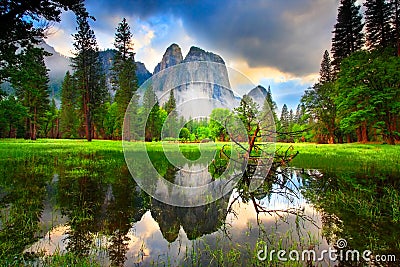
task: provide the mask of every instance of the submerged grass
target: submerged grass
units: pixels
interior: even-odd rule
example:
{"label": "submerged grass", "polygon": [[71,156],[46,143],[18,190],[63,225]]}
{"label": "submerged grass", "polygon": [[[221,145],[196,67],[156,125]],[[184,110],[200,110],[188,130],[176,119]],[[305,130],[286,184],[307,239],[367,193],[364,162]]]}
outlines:
{"label": "submerged grass", "polygon": [[[51,180],[57,166],[63,166],[61,174],[68,178],[62,188],[67,189],[74,184],[78,186],[81,179],[89,185],[92,180],[103,180],[102,184],[110,183],[115,175],[105,175],[103,171],[116,172],[123,171],[128,173],[124,160],[122,143],[118,141],[95,140],[91,142],[83,140],[65,140],[41,139],[36,141],[7,139],[2,139],[0,143],[0,206],[3,210],[0,215],[0,238],[3,242],[0,246],[0,257],[4,257],[11,252],[21,251],[28,245],[38,238],[35,233],[37,221],[33,223],[27,231],[20,230],[28,225],[17,222],[31,221],[40,216],[41,204],[45,194],[44,188]],[[307,143],[295,144],[277,143],[276,148],[283,151],[292,146],[294,151],[299,151],[299,155],[292,161],[292,165],[303,169],[320,169],[327,172],[347,173],[339,179],[345,183],[340,188],[352,188],[351,193],[338,190],[323,192],[326,197],[317,201],[325,200],[335,206],[343,206],[343,210],[349,210],[354,214],[370,222],[375,216],[382,217],[381,211],[389,214],[392,221],[396,223],[400,221],[400,195],[395,177],[400,173],[400,146],[396,146],[372,144],[348,144],[320,145]],[[174,151],[178,148],[183,153],[188,152],[200,156],[200,153],[223,147],[224,143],[187,144],[167,143],[137,143],[133,142],[129,144],[134,149],[141,149],[145,146],[149,152]],[[200,266],[201,252],[212,258],[216,265],[234,266],[241,263],[241,251],[235,247],[230,247],[227,252],[217,247],[205,246],[201,251],[195,251],[189,256],[193,262],[192,266]],[[66,253],[49,257],[42,264],[46,266],[94,266],[92,259],[80,258],[73,254]],[[6,265],[23,265],[23,255],[12,254],[6,261],[0,261]],[[24,236],[19,244],[15,242],[15,235],[19,232],[29,232],[29,236]],[[379,186],[383,189],[378,192],[372,187],[376,183],[387,184],[390,176],[390,186]],[[254,266],[265,265],[254,258],[249,261]],[[359,172],[366,175],[356,180],[352,174]],[[9,176],[19,165],[21,170],[13,177]],[[18,200],[30,204],[19,205],[25,209],[18,209]],[[121,169],[110,168],[109,170],[103,166],[122,166]],[[249,248],[246,253],[254,256],[255,252]],[[4,199],[6,195],[15,197],[11,199]],[[367,180],[368,184],[364,185],[362,180]],[[91,180],[84,178],[90,175]],[[164,168],[166,173],[167,168],[160,164]],[[3,231],[6,226],[9,230]],[[67,194],[70,199],[74,197]],[[14,188],[24,189],[19,191]],[[34,194],[37,198],[31,198]]]}

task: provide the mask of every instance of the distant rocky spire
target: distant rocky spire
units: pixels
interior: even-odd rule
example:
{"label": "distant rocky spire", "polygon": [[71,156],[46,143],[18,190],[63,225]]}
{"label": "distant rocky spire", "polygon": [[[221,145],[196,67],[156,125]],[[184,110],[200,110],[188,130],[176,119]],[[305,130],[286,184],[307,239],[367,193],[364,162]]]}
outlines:
{"label": "distant rocky spire", "polygon": [[182,62],[183,60],[181,49],[177,44],[173,43],[166,50],[160,63],[158,63],[154,70],[153,74],[154,74],[167,68],[178,64]]}
{"label": "distant rocky spire", "polygon": [[203,61],[217,62],[215,63],[218,63],[225,64],[224,60],[218,55],[211,52],[206,51],[200,48],[193,46],[190,49],[183,62]]}

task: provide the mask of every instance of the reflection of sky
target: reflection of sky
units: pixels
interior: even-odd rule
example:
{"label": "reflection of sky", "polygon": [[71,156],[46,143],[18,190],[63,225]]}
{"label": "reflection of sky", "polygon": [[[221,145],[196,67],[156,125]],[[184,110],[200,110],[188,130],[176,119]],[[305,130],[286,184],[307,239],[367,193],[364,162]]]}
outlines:
{"label": "reflection of sky", "polygon": [[[133,223],[127,235],[130,239],[128,245],[126,266],[132,266],[139,263],[147,265],[153,262],[164,263],[170,262],[171,266],[181,265],[194,249],[200,249],[199,244],[204,241],[212,249],[215,245],[242,248],[247,244],[253,249],[259,237],[259,229],[257,225],[257,215],[251,203],[244,203],[236,202],[233,206],[236,216],[232,212],[226,216],[225,222],[227,223],[230,239],[225,238],[221,231],[216,229],[216,232],[202,236],[198,241],[190,241],[181,225],[177,238],[171,244],[164,238],[159,226],[152,216],[151,212],[147,211],[138,222]],[[316,247],[317,251],[328,248],[326,241],[322,238],[319,229],[310,222],[305,220],[301,228],[296,226],[296,216],[279,213],[284,216],[286,220],[281,220],[276,216],[260,213],[258,217],[268,235],[268,240],[277,245],[276,240],[282,239],[284,245],[290,247],[294,242],[304,241],[303,248],[310,242],[309,237],[314,241],[319,239],[320,245]],[[278,210],[288,208],[304,208],[304,213],[314,219],[317,225],[321,225],[319,215],[305,200],[300,194],[300,198],[290,200],[285,196],[278,194],[272,194],[272,196],[261,199],[259,203],[269,210]],[[66,233],[70,228],[64,224],[60,224],[47,233],[44,237],[29,249],[36,251],[44,251],[49,255],[58,250],[65,253],[65,246],[68,239]],[[106,250],[108,242],[106,236],[98,234],[93,237],[94,243]],[[108,266],[109,262],[106,253],[100,253],[97,257],[101,264]],[[292,189],[296,190],[301,184],[294,174]],[[196,218],[201,224],[217,218]],[[230,202],[237,196],[234,192],[230,198]],[[90,253],[97,253],[98,247]],[[274,185],[274,190],[279,189]]]}

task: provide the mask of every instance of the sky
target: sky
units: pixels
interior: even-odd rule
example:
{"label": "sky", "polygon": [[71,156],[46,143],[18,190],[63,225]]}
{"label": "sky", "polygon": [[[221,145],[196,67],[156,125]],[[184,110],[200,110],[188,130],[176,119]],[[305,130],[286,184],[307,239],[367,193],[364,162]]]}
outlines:
{"label": "sky", "polygon": [[[95,17],[96,21],[90,23],[95,33],[100,49],[113,48],[115,29],[124,16],[130,25],[133,36],[134,49],[136,54],[135,59],[144,63],[149,71],[153,72],[155,66],[161,60],[166,48],[173,43],[177,43],[181,48],[184,57],[193,45],[220,55],[229,67],[236,69],[248,77],[255,85],[270,86],[279,110],[285,102],[291,108],[295,109],[304,91],[317,81],[322,56],[325,50],[330,51],[332,32],[336,19],[339,0],[254,0],[250,1],[240,0],[204,0],[200,1],[190,0],[122,0],[118,1],[100,0],[85,0],[88,12]],[[76,32],[75,16],[70,12],[64,12],[62,16],[62,21],[52,25],[47,42],[63,55],[71,55],[73,39],[72,34]]]}

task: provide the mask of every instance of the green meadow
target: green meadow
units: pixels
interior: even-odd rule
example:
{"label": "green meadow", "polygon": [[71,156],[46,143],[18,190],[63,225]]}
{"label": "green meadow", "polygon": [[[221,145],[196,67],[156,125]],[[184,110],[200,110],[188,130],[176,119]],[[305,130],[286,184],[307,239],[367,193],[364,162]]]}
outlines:
{"label": "green meadow", "polygon": [[[300,153],[293,159],[292,165],[299,168],[312,169],[319,169],[331,171],[335,171],[394,172],[400,171],[400,146],[396,146],[381,144],[361,144],[357,143],[345,144],[328,144],[296,143],[292,144],[284,143],[276,143],[276,149],[282,151],[289,148]],[[36,141],[13,139],[3,139],[0,143],[0,159],[13,159],[27,157],[34,155],[42,155],[48,157],[59,157],[64,155],[79,154],[86,154],[95,153],[101,155],[105,155],[112,154],[112,157],[123,157],[123,150],[121,141],[95,140],[88,142],[86,140],[48,139],[40,139]],[[185,144],[179,144],[180,151],[199,151],[200,146],[212,149],[216,147],[222,148],[225,143],[220,143],[212,144],[189,143]],[[177,147],[178,143],[167,143],[154,142],[145,144],[148,151],[161,151],[164,149],[173,149]],[[134,141],[131,146],[135,147]]]}
{"label": "green meadow", "polygon": [[[21,266],[35,264],[42,266],[108,266],[107,262],[99,262],[100,248],[94,241],[97,235],[104,235],[110,241],[106,253],[114,266],[123,263],[128,249],[136,251],[124,241],[130,238],[128,234],[133,224],[138,224],[148,211],[158,224],[163,237],[159,242],[167,242],[173,248],[181,226],[189,233],[192,244],[202,244],[188,253],[185,259],[179,262],[179,255],[169,254],[158,245],[154,247],[159,252],[150,255],[152,261],[139,260],[143,265],[160,266],[170,265],[185,266],[211,266],[203,263],[211,262],[221,266],[226,264],[264,266],[256,257],[255,244],[264,244],[269,239],[263,235],[257,235],[240,248],[239,243],[228,241],[231,250],[226,251],[219,238],[223,241],[222,226],[226,218],[227,199],[215,204],[218,208],[206,206],[190,209],[172,207],[155,201],[138,188],[126,165],[121,141],[94,140],[90,142],[79,140],[40,139],[35,141],[12,139],[3,139],[0,143],[0,266]],[[335,240],[340,237],[348,240],[350,246],[362,250],[366,249],[400,256],[400,243],[397,238],[400,230],[397,225],[400,220],[400,182],[400,146],[373,144],[345,144],[325,145],[309,143],[276,143],[276,151],[300,152],[287,166],[291,176],[301,179],[301,193],[320,215],[321,233],[316,236],[310,234],[310,226],[304,228],[305,235],[299,235],[301,240],[313,240],[320,244],[322,239],[319,235]],[[176,167],[167,160],[162,152],[180,150],[184,156],[194,162],[201,154],[221,148],[228,143],[168,143],[152,142],[146,143],[130,142],[130,150],[134,153],[145,147],[149,156],[160,175],[167,179],[174,179],[180,176]],[[49,257],[41,250],[28,254],[27,249],[61,225],[68,225],[68,243],[60,245],[63,250],[57,250]],[[266,234],[277,238],[275,246],[283,247],[281,240],[295,230],[287,230],[282,236],[279,229]],[[265,226],[258,225],[257,231],[248,223],[245,233],[257,232]],[[142,167],[139,159],[135,174],[144,175],[146,170]],[[218,237],[216,242],[207,239],[209,232]],[[301,263],[290,261],[285,266],[302,266]],[[301,245],[305,243],[294,241],[286,247]],[[191,231],[192,220],[196,220],[196,229]],[[57,221],[58,213],[68,221]],[[142,243],[151,245],[151,238]],[[247,233],[242,238],[246,241]]]}

